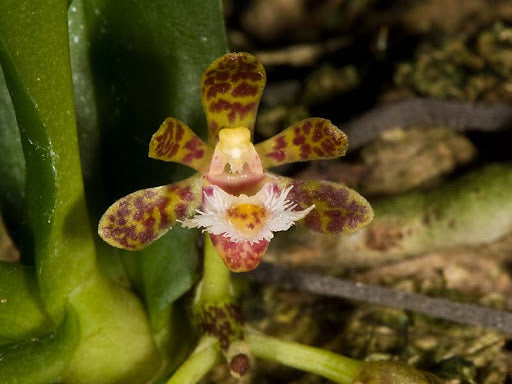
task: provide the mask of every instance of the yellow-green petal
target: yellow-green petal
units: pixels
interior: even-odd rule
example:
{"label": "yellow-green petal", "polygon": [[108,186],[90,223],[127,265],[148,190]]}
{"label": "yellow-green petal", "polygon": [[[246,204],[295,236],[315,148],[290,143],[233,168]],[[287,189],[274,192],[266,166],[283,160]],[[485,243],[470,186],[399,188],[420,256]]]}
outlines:
{"label": "yellow-green petal", "polygon": [[116,247],[129,250],[138,250],[143,248],[156,240],[168,231],[176,220],[182,220],[190,216],[199,205],[201,200],[202,176],[196,175],[175,184],[140,190],[120,199],[110,206],[102,217],[99,223],[98,234],[109,244]]}
{"label": "yellow-green petal", "polygon": [[299,223],[316,232],[331,234],[351,233],[356,231],[369,223],[373,218],[373,210],[371,206],[365,198],[355,191],[341,184],[325,181],[306,181],[281,177],[278,176],[278,184],[279,188],[286,188],[289,186],[293,186],[288,195],[288,200],[292,201],[297,205],[297,209],[303,210],[315,204],[315,208],[302,220]]}
{"label": "yellow-green petal", "polygon": [[345,134],[328,120],[320,118],[309,118],[296,123],[280,133],[265,141],[256,145],[255,147],[261,159],[263,167],[267,168],[289,163],[321,159],[329,159],[339,157],[345,155],[348,145],[348,140]]}
{"label": "yellow-green petal", "polygon": [[253,56],[247,53],[231,53],[223,56],[214,61],[206,70],[201,81],[201,98],[207,119],[209,134],[209,144],[215,144],[219,130],[226,128],[247,127],[252,133],[254,126],[257,110],[266,81],[265,70],[259,61]]}
{"label": "yellow-green petal", "polygon": [[165,161],[180,163],[186,165],[199,171],[206,171],[208,167],[213,153],[213,149],[199,138],[186,123],[174,118],[168,117],[161,125],[156,133],[152,136],[149,148],[149,157]]}

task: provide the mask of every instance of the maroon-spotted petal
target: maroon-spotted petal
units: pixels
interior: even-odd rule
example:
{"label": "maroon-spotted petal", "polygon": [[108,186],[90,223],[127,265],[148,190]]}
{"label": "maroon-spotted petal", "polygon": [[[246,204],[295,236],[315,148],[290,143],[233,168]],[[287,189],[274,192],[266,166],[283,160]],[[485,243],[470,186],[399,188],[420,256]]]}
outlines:
{"label": "maroon-spotted petal", "polygon": [[183,181],[174,184],[136,191],[120,199],[108,208],[100,220],[98,231],[99,235],[109,244],[116,247],[129,250],[139,250],[152,243],[168,231],[176,220],[182,220],[190,216],[199,205],[201,200],[202,177],[198,174]]}
{"label": "maroon-spotted petal", "polygon": [[214,246],[228,268],[234,272],[246,272],[252,270],[258,266],[269,245],[269,241],[265,240],[260,240],[259,242],[251,243],[249,241],[235,242],[222,235],[218,235],[210,234],[211,239]]}
{"label": "maroon-spotted petal", "polygon": [[265,141],[254,146],[259,155],[264,168],[273,167],[289,163],[321,159],[325,159],[336,158],[342,156],[346,153],[348,142],[347,136],[338,128],[328,120],[320,118],[309,118],[294,124],[285,130]]}
{"label": "maroon-spotted petal", "polygon": [[297,204],[297,209],[305,209],[314,204],[315,208],[299,223],[316,232],[332,234],[351,233],[356,231],[370,222],[373,218],[373,209],[365,198],[355,191],[341,184],[325,181],[306,181],[281,177],[278,177],[278,184],[280,188],[285,188],[289,186],[293,186],[287,198]]}
{"label": "maroon-spotted petal", "polygon": [[204,172],[208,169],[213,153],[213,149],[199,138],[191,129],[187,124],[175,118],[169,117],[162,123],[157,132],[152,136],[149,147],[149,157],[165,161],[180,163],[188,166],[198,171]]}
{"label": "maroon-spotted petal", "polygon": [[220,129],[227,128],[246,127],[252,132],[256,118],[256,114],[266,81],[265,71],[261,63],[253,56],[247,53],[229,53],[215,60],[206,70],[201,80],[201,99],[208,123],[209,133],[209,144],[215,144]]}

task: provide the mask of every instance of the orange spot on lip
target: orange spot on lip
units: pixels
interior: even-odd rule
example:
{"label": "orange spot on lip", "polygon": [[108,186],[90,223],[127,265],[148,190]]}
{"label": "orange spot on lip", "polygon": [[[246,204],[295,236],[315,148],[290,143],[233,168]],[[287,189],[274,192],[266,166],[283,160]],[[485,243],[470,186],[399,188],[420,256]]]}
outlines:
{"label": "orange spot on lip", "polygon": [[231,224],[239,231],[245,234],[253,235],[260,231],[264,223],[267,216],[266,210],[263,206],[245,203],[230,208],[227,213]]}

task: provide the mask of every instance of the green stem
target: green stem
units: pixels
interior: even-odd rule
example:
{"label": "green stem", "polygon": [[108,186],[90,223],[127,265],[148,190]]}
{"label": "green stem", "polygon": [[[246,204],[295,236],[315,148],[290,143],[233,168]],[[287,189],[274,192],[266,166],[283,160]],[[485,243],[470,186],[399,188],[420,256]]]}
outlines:
{"label": "green stem", "polygon": [[245,328],[245,339],[253,355],[253,356],[278,362],[282,364],[315,374],[322,376],[337,383],[344,384],[350,384],[356,379],[362,367],[363,362],[355,360],[321,349],[262,335]]}
{"label": "green stem", "polygon": [[216,338],[209,336],[204,336],[200,341],[196,349],[165,384],[195,384],[220,360],[219,343]]}
{"label": "green stem", "polygon": [[209,303],[231,300],[231,279],[230,272],[217,252],[211,241],[210,237],[207,233],[205,239],[204,270],[200,298],[200,302],[211,302]]}

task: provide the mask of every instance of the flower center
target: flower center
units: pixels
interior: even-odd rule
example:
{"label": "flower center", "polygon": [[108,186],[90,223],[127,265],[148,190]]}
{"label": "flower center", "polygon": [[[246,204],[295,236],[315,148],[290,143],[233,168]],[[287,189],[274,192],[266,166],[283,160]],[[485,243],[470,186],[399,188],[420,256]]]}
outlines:
{"label": "flower center", "polygon": [[251,172],[258,174],[262,174],[262,168],[261,161],[251,141],[251,133],[246,127],[239,127],[237,128],[227,128],[219,131],[219,140],[215,148],[210,167],[209,176],[218,175],[224,172],[227,164],[231,173],[237,174],[242,172],[245,164],[247,164]]}
{"label": "flower center", "polygon": [[219,140],[215,148],[209,170],[206,176],[209,182],[222,188],[230,193],[238,194],[242,191],[248,191],[257,186],[264,176],[261,161],[251,141],[251,133],[246,127],[238,127],[236,128],[227,128],[220,130],[218,135]]}
{"label": "flower center", "polygon": [[265,207],[258,205],[244,203],[230,208],[227,212],[229,220],[233,227],[245,234],[252,235],[258,233],[264,225],[267,218],[267,213]]}
{"label": "flower center", "polygon": [[250,138],[250,132],[247,128],[239,127],[240,128],[222,129],[219,133],[219,141],[216,148],[218,152],[225,160],[230,167],[232,173],[239,173],[242,171],[244,163],[249,162],[250,160],[248,155],[252,152],[253,148]]}

